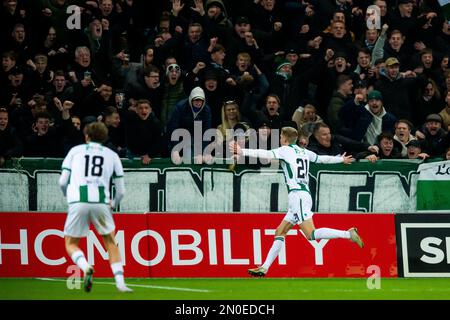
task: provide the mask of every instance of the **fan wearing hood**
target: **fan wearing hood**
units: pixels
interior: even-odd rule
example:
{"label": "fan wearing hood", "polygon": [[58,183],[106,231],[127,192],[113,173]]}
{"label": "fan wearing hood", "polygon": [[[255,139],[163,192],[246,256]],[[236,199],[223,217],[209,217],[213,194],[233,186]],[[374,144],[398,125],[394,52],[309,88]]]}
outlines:
{"label": "fan wearing hood", "polygon": [[205,4],[205,12],[203,16],[205,29],[210,37],[218,37],[223,39],[227,31],[233,27],[233,25],[228,16],[226,8],[222,0],[208,0]]}
{"label": "fan wearing hood", "polygon": [[[169,150],[172,150],[179,142],[183,142],[182,139],[174,141],[171,138],[175,131],[175,136],[184,136],[185,131],[181,133],[181,129],[187,130],[190,136],[191,154],[193,150],[195,141],[202,141],[202,150],[207,146],[208,142],[203,141],[203,135],[205,131],[211,128],[211,110],[209,106],[206,102],[204,90],[200,87],[195,87],[191,92],[188,98],[179,101],[176,105],[167,125],[167,131],[169,139]],[[194,129],[195,125],[201,125],[201,132],[196,131],[194,136]]]}

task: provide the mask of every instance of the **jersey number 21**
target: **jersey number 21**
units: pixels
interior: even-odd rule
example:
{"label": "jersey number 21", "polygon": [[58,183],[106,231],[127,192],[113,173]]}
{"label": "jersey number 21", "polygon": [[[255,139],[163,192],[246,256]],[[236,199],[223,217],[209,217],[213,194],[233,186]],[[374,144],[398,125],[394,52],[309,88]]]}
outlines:
{"label": "jersey number 21", "polygon": [[307,159],[297,158],[297,162],[298,166],[297,169],[297,174],[299,179],[305,179],[306,176],[308,172],[308,161]]}

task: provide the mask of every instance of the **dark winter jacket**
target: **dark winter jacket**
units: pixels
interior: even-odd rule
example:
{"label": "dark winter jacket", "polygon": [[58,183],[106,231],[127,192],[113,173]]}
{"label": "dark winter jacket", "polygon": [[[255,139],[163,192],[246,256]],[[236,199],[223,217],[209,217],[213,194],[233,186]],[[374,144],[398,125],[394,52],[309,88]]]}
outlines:
{"label": "dark winter jacket", "polygon": [[[373,119],[372,113],[365,108],[364,105],[356,105],[354,100],[350,100],[341,108],[339,112],[339,116],[342,122],[343,126],[341,133],[346,136],[353,139],[358,141],[362,141]],[[386,112],[382,118],[382,132],[388,132],[393,133],[395,123],[397,119],[392,113]]]}
{"label": "dark winter jacket", "polygon": [[354,155],[359,152],[366,151],[369,146],[369,144],[351,139],[341,135],[337,135],[333,134],[331,137],[331,143],[330,147],[326,147],[320,144],[314,136],[314,135],[311,136],[307,148],[312,151],[319,155],[327,155],[332,156],[341,155],[345,152]]}

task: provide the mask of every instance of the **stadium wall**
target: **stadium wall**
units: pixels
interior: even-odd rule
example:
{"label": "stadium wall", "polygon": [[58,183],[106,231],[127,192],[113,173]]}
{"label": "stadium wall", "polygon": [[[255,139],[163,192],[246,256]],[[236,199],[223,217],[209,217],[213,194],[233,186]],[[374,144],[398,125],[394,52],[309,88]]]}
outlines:
{"label": "stadium wall", "polygon": [[[246,269],[261,264],[272,243],[275,229],[284,215],[280,214],[204,213],[148,213],[144,214],[116,214],[117,240],[125,261],[125,270],[127,277],[147,277],[154,278],[177,277],[201,278],[216,277],[247,277]],[[372,276],[397,277],[397,267],[394,214],[315,214],[315,226],[328,226],[345,230],[356,225],[366,244],[363,250],[346,239],[308,241],[298,229],[291,230],[286,238],[285,247],[271,268],[270,277],[367,277]],[[15,213],[0,213],[0,277],[80,277],[81,273],[64,251],[63,227],[66,215],[62,213]],[[97,277],[111,277],[107,256],[101,244],[101,238],[91,230],[86,241],[82,241],[82,247],[90,263],[94,265]]]}
{"label": "stadium wall", "polygon": [[[127,194],[121,204],[120,212],[127,213],[160,212],[285,212],[287,208],[287,192],[281,171],[267,168],[260,170],[253,166],[237,165],[235,171],[230,171],[226,165],[203,166],[199,165],[183,166],[175,166],[165,159],[154,159],[150,166],[141,166],[140,161],[123,159]],[[313,210],[317,212],[333,212],[337,213],[354,212],[366,213],[375,212],[416,212],[416,188],[418,176],[418,162],[384,160],[376,163],[358,162],[348,165],[312,165],[310,173],[310,187],[314,202]],[[61,159],[22,159],[9,162],[8,167],[0,169],[0,212],[18,211],[61,212],[66,210],[66,204],[57,182],[60,173]]]}
{"label": "stadium wall", "polygon": [[[259,264],[271,246],[274,230],[283,214],[273,213],[286,211],[286,192],[281,171],[244,166],[237,166],[235,171],[230,171],[227,166],[173,166],[167,160],[155,159],[151,166],[142,167],[140,162],[124,159],[127,194],[116,217],[118,228],[118,241],[125,256],[129,277],[242,277],[246,268]],[[376,163],[358,162],[351,165],[314,165],[310,177],[317,226],[331,226],[344,229],[354,225],[360,229],[368,246],[361,251],[347,241],[306,241],[298,230],[292,230],[286,242],[286,251],[282,253],[271,273],[275,277],[368,277],[372,271],[385,278],[398,276],[405,277],[450,277],[450,199],[446,191],[450,185],[450,161],[421,164],[405,161],[381,161]],[[57,183],[60,172],[61,159],[16,159],[0,170],[0,277],[67,277],[77,271],[66,257],[62,243],[62,230],[67,206]],[[90,232],[85,249],[91,263],[107,259],[96,233]],[[99,263],[96,276],[110,276],[108,264]],[[381,211],[388,214],[373,214]]]}

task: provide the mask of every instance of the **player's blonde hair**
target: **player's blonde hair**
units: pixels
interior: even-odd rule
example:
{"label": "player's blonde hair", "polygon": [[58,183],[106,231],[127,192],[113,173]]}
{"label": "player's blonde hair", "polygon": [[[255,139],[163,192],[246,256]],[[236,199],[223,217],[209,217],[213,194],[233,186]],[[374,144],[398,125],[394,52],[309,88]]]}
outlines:
{"label": "player's blonde hair", "polygon": [[107,140],[108,136],[108,129],[106,126],[103,122],[94,122],[87,125],[86,124],[85,130],[85,134],[89,137],[91,141],[95,142],[102,143]]}
{"label": "player's blonde hair", "polygon": [[294,144],[297,142],[298,136],[298,130],[292,127],[284,127],[281,129],[281,133],[286,139],[289,143],[290,144]]}

